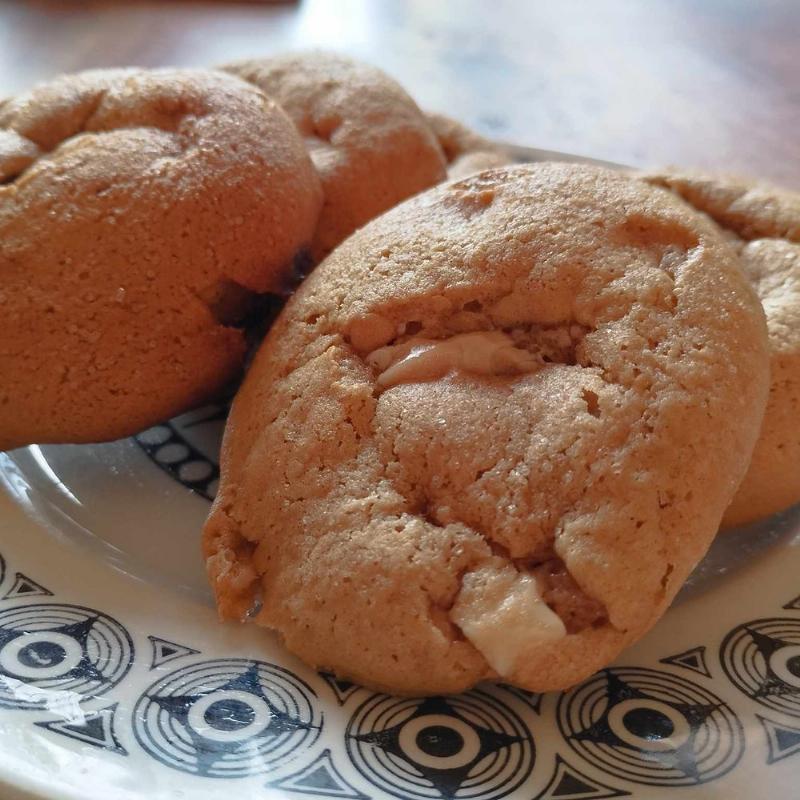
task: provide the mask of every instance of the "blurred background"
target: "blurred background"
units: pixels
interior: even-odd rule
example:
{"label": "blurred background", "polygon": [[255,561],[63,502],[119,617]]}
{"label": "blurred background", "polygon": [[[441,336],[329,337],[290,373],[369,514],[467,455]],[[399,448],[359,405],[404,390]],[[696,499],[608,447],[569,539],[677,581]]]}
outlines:
{"label": "blurred background", "polygon": [[302,2],[233,2],[70,0],[0,0],[0,98],[58,73],[96,66],[127,65],[205,65],[299,48],[322,47],[342,51],[380,66],[401,82],[424,108],[447,112],[494,138],[639,166],[677,164],[760,175],[800,189],[800,2],[796,0],[377,0],[306,0]]}

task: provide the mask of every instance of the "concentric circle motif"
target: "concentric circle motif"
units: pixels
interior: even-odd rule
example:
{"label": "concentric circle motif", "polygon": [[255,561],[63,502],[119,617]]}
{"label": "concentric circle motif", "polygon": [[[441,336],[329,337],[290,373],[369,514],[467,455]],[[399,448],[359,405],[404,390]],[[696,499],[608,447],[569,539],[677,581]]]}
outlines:
{"label": "concentric circle motif", "polygon": [[128,671],[133,660],[133,644],[130,636],[120,623],[103,613],[79,606],[52,604],[23,605],[0,613],[0,708],[39,708],[101,695],[120,682]]}
{"label": "concentric circle motif", "polygon": [[721,646],[720,659],[725,673],[737,688],[751,699],[764,706],[800,718],[800,619],[786,618],[770,618],[756,620],[739,625],[726,636]]}
{"label": "concentric circle motif", "polygon": [[229,410],[228,403],[206,407],[183,415],[172,420],[152,427],[136,435],[134,439],[148,457],[162,470],[179,483],[208,500],[213,500],[217,490],[219,475],[218,455],[224,423]]}
{"label": "concentric circle motif", "polygon": [[287,670],[264,662],[239,659],[227,659],[203,662],[172,672],[151,686],[139,699],[133,713],[133,728],[138,741],[147,753],[162,763],[175,769],[207,777],[236,778],[270,771],[276,763],[283,764],[307,750],[318,738],[322,725],[322,716],[316,705],[316,693],[303,681]]}
{"label": "concentric circle motif", "polygon": [[381,790],[403,799],[478,798],[482,800],[504,797],[518,788],[531,772],[535,758],[535,747],[530,733],[516,713],[496,698],[481,691],[474,691],[457,697],[418,699],[400,698],[376,695],[364,702],[355,712],[346,730],[346,745],[351,761],[360,774]]}
{"label": "concentric circle motif", "polygon": [[559,728],[571,747],[591,764],[611,775],[644,785],[675,786],[699,784],[717,779],[732,769],[740,759],[744,748],[744,734],[739,720],[725,703],[703,687],[668,673],[644,668],[623,667],[604,670],[560,697],[556,711]]}

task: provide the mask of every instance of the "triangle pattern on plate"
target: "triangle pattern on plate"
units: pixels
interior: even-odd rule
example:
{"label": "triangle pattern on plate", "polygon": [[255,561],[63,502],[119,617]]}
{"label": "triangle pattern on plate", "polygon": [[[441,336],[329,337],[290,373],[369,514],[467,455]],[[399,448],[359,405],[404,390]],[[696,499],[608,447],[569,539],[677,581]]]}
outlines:
{"label": "triangle pattern on plate", "polygon": [[541,706],[543,695],[539,693],[532,692],[506,684],[500,683],[498,687],[515,695],[519,698],[538,715],[541,713]]}
{"label": "triangle pattern on plate", "polygon": [[609,786],[589,777],[569,764],[560,756],[556,754],[556,764],[555,769],[546,787],[534,800],[601,800],[618,797],[629,796],[628,792]]}
{"label": "triangle pattern on plate", "polygon": [[333,798],[345,798],[349,800],[369,800],[369,798],[346,781],[333,762],[330,749],[325,749],[321,755],[310,764],[298,771],[278,780],[270,782],[268,786],[291,792]]}
{"label": "triangle pattern on plate", "polygon": [[800,610],[800,595],[799,595],[781,607],[786,610]]}
{"label": "triangle pattern on plate", "polygon": [[154,669],[164,664],[190,655],[199,654],[201,651],[152,635],[148,637],[152,649],[150,670]]}
{"label": "triangle pattern on plate", "polygon": [[351,696],[362,687],[347,681],[338,678],[332,674],[323,672],[319,674],[331,688],[335,695],[339,705],[343,705],[347,700]]}
{"label": "triangle pattern on plate", "polygon": [[767,763],[771,764],[800,752],[800,728],[771,720],[760,715],[756,715],[764,728],[767,738],[769,752],[768,753]]}
{"label": "triangle pattern on plate", "polygon": [[84,743],[112,752],[122,755],[128,755],[127,751],[120,743],[115,733],[114,726],[114,716],[118,703],[113,704],[99,710],[85,711],[82,720],[78,721],[58,720],[46,722],[34,722],[35,725]]}
{"label": "triangle pattern on plate", "polygon": [[40,584],[25,575],[17,571],[14,582],[8,591],[3,595],[2,599],[16,599],[24,597],[53,596],[53,592],[47,589]]}
{"label": "triangle pattern on plate", "polygon": [[678,654],[660,659],[660,663],[682,667],[707,677],[712,677],[707,665],[705,657],[705,646],[698,646],[685,651]]}

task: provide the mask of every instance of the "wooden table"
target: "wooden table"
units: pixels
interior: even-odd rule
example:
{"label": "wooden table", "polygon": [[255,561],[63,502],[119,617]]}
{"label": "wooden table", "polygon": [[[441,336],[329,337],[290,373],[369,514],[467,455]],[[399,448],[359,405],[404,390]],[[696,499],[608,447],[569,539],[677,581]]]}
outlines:
{"label": "wooden table", "polygon": [[489,135],[514,142],[641,166],[680,164],[763,175],[800,190],[800,2],[796,0],[455,0],[312,0],[303,3],[217,2],[80,2],[69,0],[6,2],[0,4],[0,95],[12,93],[58,72],[105,65],[209,65],[229,59],[315,45],[340,50],[376,63],[398,78],[423,106],[453,114]]}

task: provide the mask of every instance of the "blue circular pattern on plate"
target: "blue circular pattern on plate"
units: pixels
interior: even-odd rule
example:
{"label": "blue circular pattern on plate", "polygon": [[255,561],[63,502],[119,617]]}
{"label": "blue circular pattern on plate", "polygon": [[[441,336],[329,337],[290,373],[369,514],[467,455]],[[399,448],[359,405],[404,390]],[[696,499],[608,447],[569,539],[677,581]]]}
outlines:
{"label": "blue circular pattern on plate", "polygon": [[80,606],[56,604],[22,605],[0,613],[0,708],[36,708],[76,704],[79,700],[103,694],[121,681],[130,668],[134,654],[131,637],[120,623],[106,614]]}
{"label": "blue circular pattern on plate", "polygon": [[744,623],[733,629],[724,639],[720,649],[720,658],[725,674],[742,693],[761,705],[796,717],[800,716],[800,618],[766,618]]}
{"label": "blue circular pattern on plate", "polygon": [[739,719],[721,699],[698,684],[662,671],[635,667],[621,667],[603,670],[560,697],[557,710],[557,719],[560,730],[573,750],[596,767],[611,775],[645,785],[666,786],[694,785],[717,779],[732,769],[738,762],[744,750],[744,733]]}
{"label": "blue circular pattern on plate", "polygon": [[308,749],[318,739],[323,722],[314,691],[302,680],[287,670],[264,662],[241,659],[204,661],[172,672],[150,686],[137,702],[133,714],[133,729],[137,740],[147,753],[165,765],[190,773],[215,778],[238,778],[270,771],[278,764],[282,765]]}
{"label": "blue circular pattern on plate", "polygon": [[512,793],[531,773],[535,758],[535,746],[530,732],[514,711],[495,697],[477,690],[460,696],[413,699],[376,695],[362,703],[349,722],[346,734],[347,752],[356,770],[371,783],[382,790],[402,799],[447,800],[455,799],[494,800]]}

